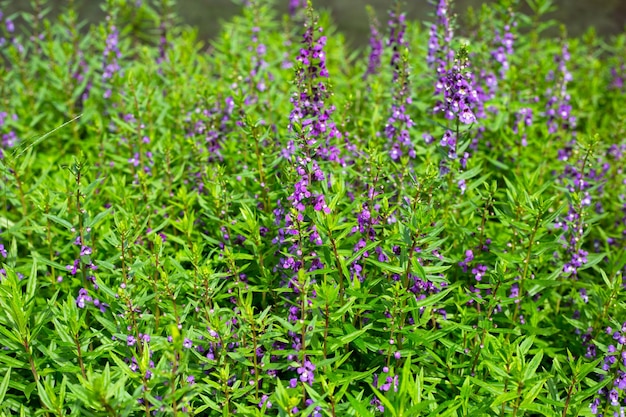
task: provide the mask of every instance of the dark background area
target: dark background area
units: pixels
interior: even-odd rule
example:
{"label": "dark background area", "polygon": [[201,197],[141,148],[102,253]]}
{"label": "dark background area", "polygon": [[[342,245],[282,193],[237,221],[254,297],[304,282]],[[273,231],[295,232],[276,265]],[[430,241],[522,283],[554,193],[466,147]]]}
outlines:
{"label": "dark background area", "polygon": [[[556,11],[547,16],[564,23],[570,36],[579,36],[591,26],[595,27],[598,34],[602,36],[608,36],[624,32],[626,23],[626,0],[555,0]],[[382,23],[386,22],[386,11],[393,4],[393,0],[313,0],[314,8],[330,10],[337,25],[351,43],[357,46],[365,45],[368,39],[369,25],[364,5],[369,4],[375,8]],[[178,0],[177,11],[183,21],[198,28],[201,39],[209,39],[219,32],[221,21],[228,19],[240,11],[240,6],[231,0]],[[426,0],[406,0],[406,8],[410,19],[427,20],[434,7]],[[78,0],[81,16],[90,22],[100,21],[103,17],[100,8],[101,0]],[[462,17],[468,6],[479,7],[490,0],[454,0],[454,11]],[[4,11],[8,14],[18,10],[30,10],[30,0],[12,0]],[[61,10],[68,0],[53,0],[48,3],[53,6],[53,11]],[[275,0],[276,8],[286,13],[289,0]]]}

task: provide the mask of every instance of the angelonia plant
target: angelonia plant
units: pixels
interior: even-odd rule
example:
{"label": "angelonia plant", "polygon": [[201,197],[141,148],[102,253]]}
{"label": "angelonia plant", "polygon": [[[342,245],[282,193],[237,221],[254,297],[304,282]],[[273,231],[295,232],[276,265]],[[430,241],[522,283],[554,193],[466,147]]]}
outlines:
{"label": "angelonia plant", "polygon": [[459,16],[451,0],[433,0],[428,22],[411,21],[402,0],[391,2],[385,16],[369,8],[370,32],[357,49],[312,2],[246,0],[240,14],[224,24],[220,35],[206,44],[176,16],[174,0],[106,0],[101,23],[83,24],[75,1],[66,1],[59,15],[49,15],[51,1],[32,0],[30,9],[9,15],[3,2],[0,10],[0,416],[467,416],[624,416],[626,412],[626,95],[624,90],[626,34],[601,39],[592,30],[575,38],[544,15],[553,9],[551,0],[498,0]]}

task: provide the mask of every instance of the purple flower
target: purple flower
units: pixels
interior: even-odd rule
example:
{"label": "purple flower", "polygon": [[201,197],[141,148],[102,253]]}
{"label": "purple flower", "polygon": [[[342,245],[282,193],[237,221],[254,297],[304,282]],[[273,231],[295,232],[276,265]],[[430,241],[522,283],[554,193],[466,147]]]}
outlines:
{"label": "purple flower", "polygon": [[591,404],[590,403],[590,407],[592,414],[597,415],[598,413],[598,407],[601,403],[600,397],[595,397]]}
{"label": "purple flower", "polygon": [[619,67],[615,67],[611,68],[611,73],[612,79],[611,88],[618,90],[623,90],[624,86],[624,80],[626,77],[626,67],[623,62]]}
{"label": "purple flower", "polygon": [[267,409],[271,408],[272,407],[272,403],[269,399],[269,396],[265,394],[264,395],[263,394],[259,403],[258,402],[258,407],[261,408],[265,405]]}
{"label": "purple flower", "polygon": [[480,282],[484,276],[488,268],[484,265],[480,264],[471,270],[472,274],[474,274],[475,279]]}
{"label": "purple flower", "polygon": [[303,365],[296,369],[299,376],[299,380],[304,383],[312,384],[314,380],[314,371],[316,368],[314,364],[307,358],[305,358]]}
{"label": "purple flower", "polygon": [[118,60],[121,59],[121,52],[119,46],[119,31],[115,25],[109,25],[103,53],[102,76],[102,80],[106,89],[104,94],[104,98],[107,99],[111,97],[112,93],[110,82],[116,74],[122,73],[121,67]]}
{"label": "purple flower", "polygon": [[[343,137],[332,120],[332,115],[335,109],[332,105],[326,105],[326,101],[331,97],[324,80],[329,77],[326,65],[326,55],[324,49],[327,40],[325,36],[315,37],[317,22],[312,15],[311,20],[303,36],[302,46],[296,60],[299,64],[296,73],[297,92],[293,94],[290,100],[293,106],[289,119],[289,130],[295,132],[295,125],[301,126],[301,146],[307,150],[312,160],[321,159],[340,162],[337,147],[331,142]],[[321,32],[321,28],[317,29]]]}
{"label": "purple flower", "polygon": [[394,69],[394,81],[398,80],[401,56],[401,49],[409,46],[405,38],[406,26],[406,15],[403,13],[397,13],[391,9],[389,12],[390,17],[388,23],[390,34],[387,42],[387,46],[392,48],[392,52],[391,65]]}
{"label": "purple flower", "polygon": [[322,211],[327,214],[331,213],[330,212],[330,208],[326,205],[325,199],[323,195],[318,195],[315,199],[314,209],[317,211]]}
{"label": "purple flower", "polygon": [[545,114],[547,118],[548,132],[555,133],[560,129],[567,131],[573,129],[576,125],[576,117],[571,115],[570,96],[567,92],[567,84],[572,80],[572,76],[566,65],[570,58],[567,44],[565,43],[562,48],[561,54],[554,57],[557,64],[559,77],[555,80],[554,72],[551,72],[550,80],[551,78],[559,88],[555,93],[551,88],[548,92],[549,99],[546,104]]}
{"label": "purple flower", "polygon": [[77,307],[80,308],[85,308],[86,304],[86,303],[94,301],[93,300],[93,298],[89,296],[87,289],[83,288],[82,287],[79,291],[78,296],[76,300]]}
{"label": "purple flower", "polygon": [[305,8],[307,4],[305,0],[289,0],[289,15],[293,17],[301,8]]}
{"label": "purple flower", "polygon": [[[6,133],[3,133],[0,137],[0,159],[3,159],[4,155],[2,151],[3,147],[5,149],[13,148],[17,143],[19,139],[17,135],[14,130],[5,130]],[[0,110],[0,127],[6,127],[6,129],[10,129],[6,122],[7,120],[11,121],[17,121],[17,115],[13,114],[10,118],[8,113]]]}
{"label": "purple flower", "polygon": [[379,23],[375,13],[371,6],[367,6],[367,10],[370,21],[370,34],[369,43],[370,51],[367,69],[364,75],[364,79],[369,75],[374,75],[378,73],[381,65],[381,59],[383,51],[383,39],[379,29]]}
{"label": "purple flower", "polygon": [[72,275],[76,275],[77,272],[79,268],[80,262],[80,260],[79,259],[75,259],[72,265],[67,265],[66,268],[71,274]]}
{"label": "purple flower", "polygon": [[467,186],[466,188],[466,183],[465,179],[461,179],[457,181],[457,184],[460,190],[462,195],[465,193]]}
{"label": "purple flower", "polygon": [[[519,297],[519,284],[516,283],[512,284],[512,285],[510,293],[509,298],[513,298],[518,299]],[[517,299],[516,302],[518,301]]]}
{"label": "purple flower", "polygon": [[616,389],[612,389],[609,393],[609,399],[610,401],[612,406],[618,406],[619,404],[619,394]]}
{"label": "purple flower", "polygon": [[457,264],[463,268],[463,272],[466,274],[469,263],[473,261],[474,257],[473,251],[471,249],[467,249],[465,253],[465,259]]}
{"label": "purple flower", "polygon": [[385,408],[377,397],[375,397],[370,401],[370,405],[374,406],[376,410],[384,414]]}
{"label": "purple flower", "polygon": [[449,16],[449,7],[448,0],[440,0],[437,6],[436,12],[437,22],[431,25],[429,30],[430,36],[428,46],[427,62],[430,68],[436,70],[437,73],[442,73],[454,57],[454,52],[450,47],[453,37],[453,32]]}
{"label": "purple flower", "polygon": [[432,109],[436,113],[443,113],[446,119],[453,120],[457,118],[461,123],[468,124],[474,123],[476,120],[474,109],[479,109],[482,104],[478,93],[473,86],[473,76],[469,70],[469,61],[465,58],[456,59],[454,66],[443,73],[435,85],[435,94],[442,96]]}
{"label": "purple flower", "polygon": [[109,308],[109,304],[101,302],[99,299],[94,299],[93,302],[94,306],[98,308],[99,309],[101,313],[105,313],[107,308],[108,306]]}
{"label": "purple flower", "polygon": [[132,158],[128,159],[129,160],[127,161],[135,167],[139,166],[140,162],[140,157],[139,153],[135,152]]}
{"label": "purple flower", "polygon": [[461,112],[459,116],[459,120],[463,123],[466,124],[470,124],[475,122],[476,121],[476,117],[470,108],[467,105]]}

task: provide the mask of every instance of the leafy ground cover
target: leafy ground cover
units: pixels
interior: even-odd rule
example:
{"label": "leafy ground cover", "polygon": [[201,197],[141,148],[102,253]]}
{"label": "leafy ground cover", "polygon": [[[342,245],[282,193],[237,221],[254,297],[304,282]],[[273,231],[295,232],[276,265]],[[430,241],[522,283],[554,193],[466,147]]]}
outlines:
{"label": "leafy ground cover", "polygon": [[546,0],[529,0],[533,15],[523,15],[518,2],[503,0],[469,13],[467,27],[457,28],[453,6],[445,0],[433,4],[431,22],[407,22],[400,1],[391,8],[388,22],[378,22],[372,13],[370,47],[363,51],[350,50],[325,13],[294,0],[287,16],[276,16],[269,2],[251,0],[212,45],[200,44],[193,29],[180,25],[170,0],[104,2],[105,22],[82,29],[72,0],[58,19],[48,20],[45,0],[34,0],[32,13],[0,16],[0,193],[0,414],[29,416],[240,415],[248,416],[623,415],[626,404],[626,317],[624,313],[626,249],[625,36],[601,40],[591,31],[579,38],[541,36],[555,22],[539,23],[552,4]]}

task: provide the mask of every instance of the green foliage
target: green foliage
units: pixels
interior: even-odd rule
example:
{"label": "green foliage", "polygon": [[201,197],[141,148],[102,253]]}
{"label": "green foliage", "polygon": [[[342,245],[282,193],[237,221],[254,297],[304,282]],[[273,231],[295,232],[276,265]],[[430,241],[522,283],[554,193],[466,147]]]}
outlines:
{"label": "green foliage", "polygon": [[[0,416],[244,415],[249,416],[586,415],[619,412],[624,400],[626,217],[624,53],[626,36],[603,41],[591,31],[580,39],[542,37],[550,25],[539,18],[553,8],[551,0],[528,1],[532,15],[523,15],[519,2],[503,0],[470,15],[466,38],[439,36],[434,48],[429,25],[408,21],[404,38],[387,43],[389,28],[379,28],[380,66],[368,72],[368,50],[351,51],[326,14],[318,14],[310,6],[280,20],[270,2],[251,0],[210,45],[200,44],[194,30],[180,25],[171,0],[144,2],[117,0],[104,3],[107,21],[82,30],[73,3],[54,21],[44,13],[23,13],[20,31],[9,30],[15,15],[0,18],[0,262]],[[462,120],[462,109],[448,108],[443,96],[464,83],[473,118]],[[398,35],[401,1],[390,18]],[[435,26],[444,24],[433,10]],[[33,3],[45,11],[46,0]]]}

